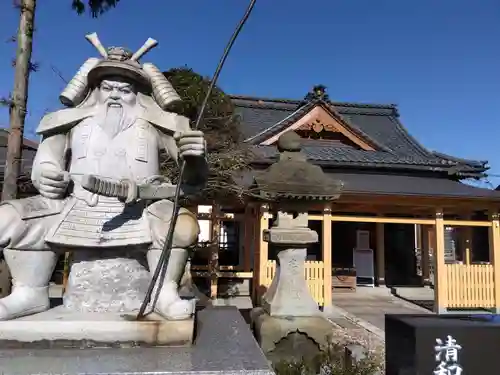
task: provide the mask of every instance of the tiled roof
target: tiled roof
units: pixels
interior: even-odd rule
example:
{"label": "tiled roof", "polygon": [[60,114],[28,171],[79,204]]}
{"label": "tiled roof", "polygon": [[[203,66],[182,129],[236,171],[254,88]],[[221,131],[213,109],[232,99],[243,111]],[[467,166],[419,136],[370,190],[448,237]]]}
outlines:
{"label": "tiled roof", "polygon": [[[438,177],[420,176],[408,174],[393,174],[357,171],[351,172],[344,172],[340,170],[330,170],[325,170],[325,174],[334,180],[341,182],[343,186],[341,196],[344,194],[352,194],[361,195],[365,194],[378,195],[428,197],[483,199],[495,201],[500,204],[500,191],[472,186],[455,180],[444,177]],[[240,178],[243,183],[247,186],[251,186],[255,177],[264,173],[263,170],[253,170],[243,172]]]}
{"label": "tiled roof", "polygon": [[500,192],[495,190],[480,188],[444,178],[420,177],[412,176],[377,174],[343,173],[327,173],[333,178],[343,181],[344,184],[343,193],[370,194],[379,194],[412,196],[437,196],[455,198],[478,198],[493,199],[500,202]]}
{"label": "tiled roof", "polygon": [[[353,166],[360,164],[368,166],[413,166],[432,170],[436,168],[440,170],[447,169],[460,174],[480,174],[485,171],[487,162],[481,161],[466,160],[429,151],[410,135],[399,121],[399,114],[395,105],[362,104],[333,102],[323,103],[332,107],[350,127],[360,135],[378,144],[377,151],[364,151],[360,150],[327,146],[323,144],[308,144],[303,146],[309,160],[333,164],[346,163]],[[239,96],[231,97],[242,122],[242,130],[248,142],[256,145],[262,141],[263,136],[271,136],[282,130],[281,124],[286,125],[307,109],[314,103],[304,103],[297,100],[275,99],[267,99]],[[266,154],[272,157],[277,152],[272,150],[273,146],[266,148],[258,145],[256,154],[262,157]]]}
{"label": "tiled roof", "polygon": [[[339,165],[357,167],[380,167],[384,168],[393,167],[398,167],[404,169],[414,169],[411,167],[421,167],[438,172],[443,172],[458,165],[454,162],[434,157],[424,158],[420,157],[400,156],[388,152],[378,151],[369,151],[359,150],[348,147],[334,147],[309,145],[305,144],[302,148],[308,159],[316,164],[339,166]],[[270,162],[277,160],[278,155],[278,151],[275,146],[266,146],[256,145],[252,147],[256,162],[268,160]],[[462,165],[460,171],[463,173],[474,173],[476,168],[466,165]]]}

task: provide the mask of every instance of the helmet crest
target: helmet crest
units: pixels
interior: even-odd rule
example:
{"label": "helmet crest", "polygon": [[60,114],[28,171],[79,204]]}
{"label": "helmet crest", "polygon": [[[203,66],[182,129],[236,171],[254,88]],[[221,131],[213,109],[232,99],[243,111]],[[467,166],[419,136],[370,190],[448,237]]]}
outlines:
{"label": "helmet crest", "polygon": [[60,96],[60,100],[65,106],[72,107],[80,105],[87,95],[89,87],[95,87],[104,77],[116,75],[126,77],[137,83],[153,96],[159,106],[165,110],[170,104],[180,101],[180,98],[173,87],[160,70],[150,63],[140,64],[139,59],[159,44],[155,39],[149,38],[134,54],[128,48],[112,46],[106,49],[100,41],[96,33],[91,33],[84,37],[94,46],[101,56],[101,59],[95,58],[91,58],[87,60],[67,86]]}

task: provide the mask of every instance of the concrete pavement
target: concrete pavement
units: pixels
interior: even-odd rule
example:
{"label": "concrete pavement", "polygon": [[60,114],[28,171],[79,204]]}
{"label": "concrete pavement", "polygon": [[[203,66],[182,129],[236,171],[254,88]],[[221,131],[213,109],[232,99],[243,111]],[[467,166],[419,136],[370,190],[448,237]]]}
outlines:
{"label": "concrete pavement", "polygon": [[432,312],[420,307],[412,304],[392,295],[389,288],[381,287],[369,288],[371,287],[358,287],[356,292],[338,292],[336,290],[333,294],[333,307],[326,314],[333,319],[337,316],[341,316],[350,320],[356,324],[360,325],[379,336],[384,335],[385,314],[427,314]]}

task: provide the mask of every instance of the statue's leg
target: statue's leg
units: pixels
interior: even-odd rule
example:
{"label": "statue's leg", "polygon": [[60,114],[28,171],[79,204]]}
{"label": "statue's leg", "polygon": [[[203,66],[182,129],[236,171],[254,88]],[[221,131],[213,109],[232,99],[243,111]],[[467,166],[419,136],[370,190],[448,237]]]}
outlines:
{"label": "statue's leg", "polygon": [[[195,303],[193,300],[185,300],[181,299],[178,292],[181,279],[185,271],[185,267],[188,259],[188,247],[196,243],[199,232],[199,227],[197,219],[193,214],[186,210],[181,210],[175,227],[173,242],[173,247],[168,256],[168,262],[164,282],[157,301],[156,308],[156,312],[168,319],[175,320],[180,320],[189,318],[194,313]],[[149,250],[147,256],[148,264],[151,272],[153,275],[159,260],[161,252],[161,246]],[[159,241],[154,241],[157,245],[160,241],[163,245],[164,238]],[[168,225],[164,224],[161,226],[168,229]],[[166,231],[164,229],[162,235],[165,235]]]}
{"label": "statue's leg", "polygon": [[[0,246],[4,247],[3,254],[12,277],[13,287],[12,293],[7,297],[0,299],[0,320],[8,320],[44,311],[49,309],[49,300],[48,285],[57,261],[57,255],[47,249],[43,250],[40,245],[44,241],[39,238],[43,234],[43,224],[39,223],[31,226],[21,219],[15,209],[9,205],[1,205],[0,210]],[[20,242],[28,243],[35,248],[39,247],[39,251],[19,250],[11,248]],[[24,240],[18,241],[19,237]]]}

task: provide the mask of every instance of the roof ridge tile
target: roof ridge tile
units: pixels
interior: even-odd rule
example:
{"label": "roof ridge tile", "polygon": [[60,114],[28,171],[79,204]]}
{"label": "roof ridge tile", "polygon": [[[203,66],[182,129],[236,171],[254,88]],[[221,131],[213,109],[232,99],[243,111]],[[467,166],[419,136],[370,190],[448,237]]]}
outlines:
{"label": "roof ridge tile", "polygon": [[[293,104],[300,105],[304,100],[291,99],[279,98],[271,98],[251,96],[235,95],[229,95],[232,100],[242,100],[267,103],[272,103]],[[373,103],[351,102],[340,102],[328,100],[328,103],[335,106],[350,107],[369,108],[392,109],[396,110],[398,106],[393,103],[384,104],[380,103]]]}

